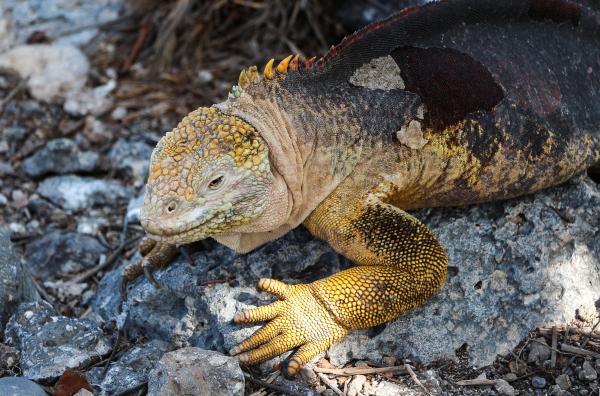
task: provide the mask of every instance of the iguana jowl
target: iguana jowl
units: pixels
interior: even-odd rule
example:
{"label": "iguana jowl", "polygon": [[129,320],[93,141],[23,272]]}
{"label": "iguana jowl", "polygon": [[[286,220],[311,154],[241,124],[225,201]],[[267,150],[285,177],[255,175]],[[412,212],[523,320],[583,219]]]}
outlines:
{"label": "iguana jowl", "polygon": [[175,254],[174,246],[210,237],[240,252],[247,252],[303,223],[316,236],[327,241],[338,252],[355,262],[357,266],[310,284],[288,285],[273,279],[262,279],[258,286],[280,298],[272,304],[236,314],[236,322],[268,321],[267,325],[232,350],[242,362],[257,363],[295,348],[283,371],[293,376],[303,364],[353,330],[386,322],[425,302],[445,281],[447,259],[444,250],[431,231],[404,210],[426,207],[459,205],[514,197],[558,184],[600,159],[600,16],[567,0],[454,0],[412,8],[356,32],[315,63],[288,56],[276,68],[271,60],[260,78],[255,66],[244,71],[226,102],[192,112],[163,137],[153,152],[141,221],[150,238],[140,246],[146,258],[123,271],[124,284],[144,272],[152,282],[151,270],[166,263]]}

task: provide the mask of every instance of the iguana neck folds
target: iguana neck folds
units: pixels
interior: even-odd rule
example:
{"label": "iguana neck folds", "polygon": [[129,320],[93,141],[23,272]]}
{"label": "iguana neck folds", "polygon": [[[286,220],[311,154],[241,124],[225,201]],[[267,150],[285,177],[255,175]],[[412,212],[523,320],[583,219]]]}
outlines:
{"label": "iguana neck folds", "polygon": [[313,129],[307,130],[298,120],[291,117],[289,109],[283,109],[278,100],[271,95],[252,95],[244,90],[235,100],[229,100],[215,106],[221,111],[243,119],[256,129],[269,149],[269,157],[274,180],[273,188],[267,210],[253,222],[214,237],[221,243],[240,252],[247,252],[271,240],[278,238],[299,225],[337,185],[336,175],[326,169],[321,164],[332,161],[329,151],[315,150],[317,132]]}

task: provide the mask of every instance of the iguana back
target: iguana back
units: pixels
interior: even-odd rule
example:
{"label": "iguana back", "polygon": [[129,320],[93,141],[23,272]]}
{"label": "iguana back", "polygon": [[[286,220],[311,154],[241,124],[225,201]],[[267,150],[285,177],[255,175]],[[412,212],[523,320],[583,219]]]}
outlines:
{"label": "iguana back", "polygon": [[[358,125],[359,133],[351,128],[329,128],[321,132],[304,127],[305,138],[336,149],[331,152],[333,172],[349,172],[348,157],[344,151],[361,144],[362,159],[355,161],[360,167],[368,180],[394,179],[400,192],[389,198],[403,208],[455,205],[517,196],[559,183],[600,159],[600,32],[597,13],[577,4],[561,0],[507,1],[459,0],[434,3],[409,9],[366,27],[347,38],[320,60],[296,71],[289,71],[278,85],[289,94],[281,95],[289,102],[280,104],[302,125],[336,124],[330,117],[342,103],[347,109],[347,116]],[[306,107],[318,110],[307,115]],[[373,149],[383,142],[383,150]]]}

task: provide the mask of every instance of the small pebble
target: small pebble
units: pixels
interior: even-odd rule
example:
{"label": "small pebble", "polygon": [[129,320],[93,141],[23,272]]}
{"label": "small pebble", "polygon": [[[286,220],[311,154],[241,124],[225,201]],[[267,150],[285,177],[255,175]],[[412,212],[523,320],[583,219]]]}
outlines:
{"label": "small pebble", "polygon": [[26,231],[26,229],[24,225],[19,223],[13,222],[9,224],[9,230],[14,233],[17,234],[24,234]]}
{"label": "small pebble", "polygon": [[503,378],[505,381],[510,382],[514,381],[519,377],[516,374],[512,373],[508,373],[504,375]]}
{"label": "small pebble", "polygon": [[1,193],[0,194],[0,206],[6,206],[8,202],[8,200],[6,196]]}
{"label": "small pebble", "polygon": [[396,357],[392,356],[385,356],[382,358],[382,362],[384,366],[388,366],[390,367],[395,365],[397,360]]}
{"label": "small pebble", "polygon": [[28,198],[26,194],[22,191],[17,189],[12,191],[11,196],[14,208],[20,209],[26,206],[28,202]]}
{"label": "small pebble", "polygon": [[363,361],[358,361],[355,363],[355,367],[365,368],[369,367],[368,363]]}
{"label": "small pebble", "polygon": [[582,380],[589,382],[596,380],[598,378],[598,374],[589,361],[585,361],[582,366],[582,370],[579,373],[579,379]]}
{"label": "small pebble", "polygon": [[127,109],[123,107],[117,107],[112,111],[111,116],[111,118],[115,120],[120,120],[124,118],[127,114]]}
{"label": "small pebble", "polygon": [[495,384],[494,386],[498,394],[506,396],[514,396],[516,393],[514,387],[512,386],[506,381],[502,379],[497,379]]}
{"label": "small pebble", "polygon": [[531,379],[531,383],[534,388],[538,389],[542,389],[546,386],[546,382],[545,378],[537,376],[533,376]]}
{"label": "small pebble", "polygon": [[558,376],[557,376],[555,380],[556,385],[557,385],[563,390],[568,390],[571,386],[571,381],[570,377],[566,374],[562,374]]}
{"label": "small pebble", "polygon": [[550,395],[553,396],[563,396],[564,391],[557,385],[553,385],[549,388],[550,390]]}

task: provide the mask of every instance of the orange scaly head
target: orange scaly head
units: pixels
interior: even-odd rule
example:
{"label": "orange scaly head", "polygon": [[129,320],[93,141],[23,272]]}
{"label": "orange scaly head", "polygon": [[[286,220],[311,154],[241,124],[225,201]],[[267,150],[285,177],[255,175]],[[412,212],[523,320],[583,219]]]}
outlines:
{"label": "orange scaly head", "polygon": [[152,153],[149,177],[140,218],[143,226],[152,238],[165,242],[179,244],[188,243],[230,230],[234,227],[245,224],[259,216],[265,209],[273,180],[268,157],[268,148],[252,125],[237,117],[224,114],[215,107],[197,109],[184,118],[179,125],[161,139]]}

